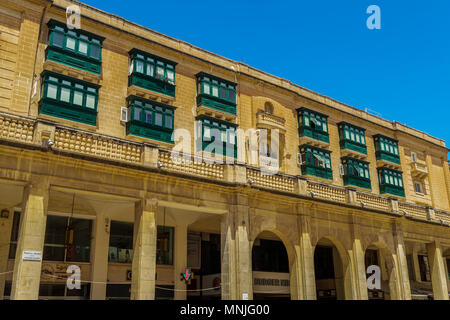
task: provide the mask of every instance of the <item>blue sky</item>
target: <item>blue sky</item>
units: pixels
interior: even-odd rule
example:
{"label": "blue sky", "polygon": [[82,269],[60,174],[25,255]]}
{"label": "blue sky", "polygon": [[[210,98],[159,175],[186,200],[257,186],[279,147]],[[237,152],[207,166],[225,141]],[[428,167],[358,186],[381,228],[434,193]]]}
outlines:
{"label": "blue sky", "polygon": [[[402,1],[361,0],[269,1],[264,0],[190,1],[85,0],[85,2],[102,10],[119,15],[131,21],[221,55],[250,65],[340,101],[362,109],[369,108],[389,120],[395,120],[445,140],[450,147],[450,98],[450,0],[420,1],[416,0]],[[381,30],[369,30],[366,26],[367,15],[366,10],[373,3],[381,8]]]}

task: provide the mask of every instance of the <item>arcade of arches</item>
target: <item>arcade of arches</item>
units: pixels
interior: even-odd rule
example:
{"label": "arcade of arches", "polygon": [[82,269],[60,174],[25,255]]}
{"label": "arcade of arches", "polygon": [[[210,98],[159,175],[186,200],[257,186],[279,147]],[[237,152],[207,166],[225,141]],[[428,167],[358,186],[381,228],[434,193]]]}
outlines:
{"label": "arcade of arches", "polygon": [[[416,222],[402,217],[382,215],[368,210],[348,209],[310,200],[292,199],[261,191],[234,190],[230,195],[216,190],[202,191],[199,197],[225,200],[220,206],[205,201],[198,205],[192,205],[181,196],[196,187],[188,184],[176,186],[178,197],[170,201],[156,197],[146,200],[122,196],[105,196],[101,193],[76,190],[69,187],[53,187],[39,181],[31,186],[4,185],[3,203],[10,204],[9,214],[2,218],[0,239],[7,249],[1,251],[2,272],[7,273],[0,278],[1,295],[6,299],[106,299],[325,299],[448,299],[450,251],[450,238],[447,227]],[[73,297],[51,278],[51,274],[62,274],[58,267],[75,262],[81,266],[82,280],[91,284],[85,286]],[[16,253],[24,242],[33,241],[26,232],[30,227],[43,238],[43,259],[40,269],[30,269],[26,266],[34,262],[16,258]],[[36,273],[40,281],[24,283],[14,277],[16,268]],[[378,266],[379,286],[368,288],[367,279],[373,272],[366,273],[370,266]],[[188,266],[195,274],[187,285],[180,276]],[[35,225],[37,216],[47,222],[43,225]],[[69,246],[63,242],[68,233],[72,242]],[[210,291],[199,293],[200,288]],[[23,198],[26,202],[17,206]]]}

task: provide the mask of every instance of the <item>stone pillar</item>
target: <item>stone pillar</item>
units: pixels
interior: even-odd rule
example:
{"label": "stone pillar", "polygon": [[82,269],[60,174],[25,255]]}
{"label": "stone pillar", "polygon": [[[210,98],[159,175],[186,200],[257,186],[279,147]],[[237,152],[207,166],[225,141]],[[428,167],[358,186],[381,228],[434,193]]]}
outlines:
{"label": "stone pillar", "polygon": [[[442,161],[442,163],[444,174],[444,179],[446,187],[448,200],[449,200],[449,207],[450,205],[450,162],[446,162],[448,161],[444,158]],[[430,167],[429,170],[431,169]]]}
{"label": "stone pillar", "polygon": [[297,277],[297,298],[301,300],[316,300],[316,294],[315,272],[314,265],[314,250],[311,243],[310,221],[310,217],[304,214],[298,216],[299,232],[299,244],[295,245],[296,257],[295,268],[290,272],[296,272]]}
{"label": "stone pillar", "polygon": [[157,200],[144,199],[137,202],[135,206],[134,245],[132,267],[131,300],[155,300],[156,269],[156,247],[157,231],[156,218]]}
{"label": "stone pillar", "polygon": [[351,264],[352,276],[353,296],[353,300],[368,300],[368,291],[366,278],[365,255],[361,243],[360,239],[355,238],[353,241],[352,251],[350,256]]}
{"label": "stone pillar", "polygon": [[397,300],[411,300],[411,293],[409,277],[406,255],[405,246],[403,238],[403,234],[401,226],[399,223],[395,223],[393,232],[395,249],[395,254],[393,255],[396,280]]}
{"label": "stone pillar", "polygon": [[230,206],[230,212],[223,219],[221,225],[222,271],[222,299],[242,300],[245,294],[249,300],[253,299],[253,288],[252,284],[253,280],[252,273],[251,246],[248,229],[249,225],[249,219],[248,196],[243,194],[236,194],[234,198],[234,204]]}
{"label": "stone pillar", "polygon": [[248,299],[253,300],[253,286],[252,263],[252,245],[249,238],[249,225],[250,223],[248,201],[248,195],[237,194],[235,198],[236,204],[234,208],[236,235],[235,234],[236,240],[235,246],[236,252],[236,273],[237,299],[242,300],[244,294],[248,294]]}
{"label": "stone pillar", "polygon": [[347,201],[349,204],[356,205],[361,205],[357,202],[357,198],[356,189],[351,187],[346,187],[347,193]]}
{"label": "stone pillar", "polygon": [[91,278],[93,282],[91,285],[91,300],[105,300],[106,296],[106,287],[108,268],[108,258],[109,238],[109,234],[106,226],[107,224],[106,220],[107,218],[110,225],[110,219],[103,213],[98,213],[93,225],[94,235],[93,233],[91,256]]}
{"label": "stone pillar", "polygon": [[38,300],[42,261],[36,261],[22,260],[23,251],[33,251],[40,252],[42,257],[45,234],[49,188],[48,180],[41,178],[39,181],[33,181],[25,188],[22,206],[22,210],[17,248],[15,261],[11,295],[12,300]]}
{"label": "stone pillar", "polygon": [[174,290],[175,288],[174,296],[174,300],[186,300],[187,295],[186,288],[187,290],[186,282],[180,280],[181,278],[180,274],[187,266],[187,224],[177,224],[174,229]]}
{"label": "stone pillar", "polygon": [[352,217],[352,226],[353,240],[352,249],[350,255],[349,254],[350,260],[351,279],[352,287],[352,300],[368,300],[368,291],[366,278],[365,253],[362,247],[361,241],[362,235],[361,231],[358,217],[354,214]]}
{"label": "stone pillar", "polygon": [[309,195],[308,194],[307,187],[308,189],[308,183],[306,179],[306,178],[299,176],[297,178],[297,183],[296,190],[298,194],[305,196]]}
{"label": "stone pillar", "polygon": [[432,280],[433,294],[435,300],[449,300],[449,296],[447,283],[447,279],[448,275],[445,273],[444,260],[442,254],[442,249],[438,241],[434,241],[434,242],[427,244],[427,248],[430,265],[431,277]]}
{"label": "stone pillar", "polygon": [[236,164],[232,165],[225,165],[224,168],[224,180],[231,183],[244,184],[244,186],[247,182],[246,173],[246,169],[245,165],[239,164]]}
{"label": "stone pillar", "polygon": [[414,272],[414,278],[416,282],[422,281],[421,280],[420,268],[419,265],[418,254],[416,246],[413,247],[412,256]]}
{"label": "stone pillar", "polygon": [[434,208],[428,206],[426,209],[427,211],[427,220],[436,220],[436,218]]}
{"label": "stone pillar", "polygon": [[[4,218],[0,217],[0,300],[4,299],[3,298],[4,290],[6,276],[5,272],[7,272],[7,268],[9,252],[11,235],[12,228],[14,215],[14,211],[13,208],[8,208],[9,215],[8,218]],[[3,210],[5,207],[0,204],[0,210]]]}
{"label": "stone pillar", "polygon": [[[432,203],[432,207],[436,207],[436,202],[439,203],[439,197],[441,197],[441,196],[438,191],[437,193],[436,193],[433,187],[434,187],[434,183],[432,183],[434,176],[433,169],[432,171],[433,165],[432,158],[430,154],[425,154],[428,173],[429,188],[430,196]],[[445,183],[445,179],[444,177],[444,181]],[[407,189],[406,187],[405,190]]]}
{"label": "stone pillar", "polygon": [[398,199],[393,197],[389,197],[391,198],[388,198],[389,207],[391,212],[394,213],[398,213],[399,211]]}
{"label": "stone pillar", "polygon": [[157,168],[158,166],[159,149],[151,145],[145,143],[144,147],[143,158],[142,156],[143,165],[147,167],[153,168]]}

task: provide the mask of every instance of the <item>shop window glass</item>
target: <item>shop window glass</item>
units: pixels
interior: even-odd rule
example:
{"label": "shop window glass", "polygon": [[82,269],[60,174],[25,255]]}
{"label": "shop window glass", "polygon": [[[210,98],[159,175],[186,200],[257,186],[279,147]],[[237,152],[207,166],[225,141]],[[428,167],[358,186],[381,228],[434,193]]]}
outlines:
{"label": "shop window glass", "polygon": [[157,226],[157,264],[164,265],[173,265],[173,239],[174,229],[171,227],[161,226]]}
{"label": "shop window glass", "polygon": [[109,251],[108,260],[111,262],[127,263],[131,263],[133,256],[133,223],[121,222],[116,221],[112,221],[110,228],[110,236]]}

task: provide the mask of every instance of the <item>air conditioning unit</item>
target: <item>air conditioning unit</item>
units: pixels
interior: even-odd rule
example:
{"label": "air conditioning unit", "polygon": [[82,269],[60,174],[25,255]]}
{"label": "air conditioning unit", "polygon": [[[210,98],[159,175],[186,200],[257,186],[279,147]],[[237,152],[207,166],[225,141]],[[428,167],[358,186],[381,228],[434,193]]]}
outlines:
{"label": "air conditioning unit", "polygon": [[125,107],[121,107],[120,121],[123,122],[128,122],[128,108]]}
{"label": "air conditioning unit", "polygon": [[341,176],[343,176],[345,174],[344,167],[341,163],[339,169],[339,171]]}

